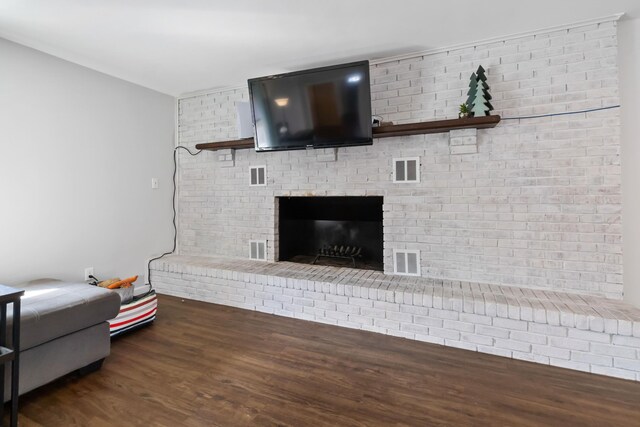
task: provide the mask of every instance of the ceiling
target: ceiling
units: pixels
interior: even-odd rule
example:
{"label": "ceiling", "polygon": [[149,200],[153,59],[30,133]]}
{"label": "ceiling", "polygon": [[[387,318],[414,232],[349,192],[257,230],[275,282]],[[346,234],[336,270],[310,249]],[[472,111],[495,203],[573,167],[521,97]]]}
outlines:
{"label": "ceiling", "polygon": [[125,80],[175,96],[194,91],[242,84],[247,78],[361,59],[373,59],[449,46],[587,20],[623,12],[634,18],[640,17],[640,0],[544,0],[530,1],[500,0],[430,0],[223,0],[0,0],[0,37],[19,43]]}

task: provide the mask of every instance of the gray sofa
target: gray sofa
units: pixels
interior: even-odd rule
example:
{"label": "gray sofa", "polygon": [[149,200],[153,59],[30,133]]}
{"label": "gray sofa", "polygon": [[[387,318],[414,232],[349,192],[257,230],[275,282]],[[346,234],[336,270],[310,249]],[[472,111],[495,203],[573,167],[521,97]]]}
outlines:
{"label": "gray sofa", "polygon": [[[21,318],[20,386],[18,391],[21,395],[71,372],[78,370],[90,371],[100,367],[103,360],[110,352],[109,320],[118,314],[120,307],[120,298],[115,292],[82,283],[70,283],[48,279],[43,279],[15,286],[26,290],[22,299]],[[6,375],[5,392],[5,400],[9,399],[9,375]],[[12,324],[11,314],[13,309],[8,309],[8,324]]]}

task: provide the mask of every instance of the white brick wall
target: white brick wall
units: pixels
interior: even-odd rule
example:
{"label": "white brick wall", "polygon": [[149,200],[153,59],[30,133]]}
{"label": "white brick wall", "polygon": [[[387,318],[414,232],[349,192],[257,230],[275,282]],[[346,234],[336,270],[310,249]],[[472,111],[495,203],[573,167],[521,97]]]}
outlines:
{"label": "white brick wall", "polygon": [[[157,292],[279,315],[375,332],[560,367],[640,381],[640,310],[619,301],[552,292],[528,291],[511,287],[404,277],[400,281],[376,272],[367,277],[359,276],[359,270],[304,265],[285,262],[274,264],[219,258],[170,256],[152,263],[151,277]],[[591,318],[613,325],[609,332],[600,332],[597,325],[569,322],[565,325],[557,325],[552,319],[581,313],[593,309]],[[521,308],[539,302],[541,316],[533,317],[520,310],[489,310],[491,296],[512,308]]]}
{"label": "white brick wall", "polygon": [[[614,110],[527,120],[504,120],[495,129],[478,130],[476,144],[460,134],[423,135],[375,140],[373,146],[341,148],[336,153],[299,151],[272,153],[237,150],[231,159],[219,160],[219,152],[207,152],[194,158],[180,154],[179,220],[179,247],[182,254],[246,257],[248,240],[268,240],[270,259],[275,255],[276,195],[384,195],[385,271],[392,271],[391,255],[394,248],[420,249],[422,276],[563,290],[622,298],[621,216],[619,110]],[[373,65],[371,69],[373,113],[398,123],[457,117],[457,106],[465,100],[469,74],[481,64],[486,69],[496,114],[508,117],[570,111],[618,104],[616,22],[602,23]],[[233,89],[179,100],[179,143],[185,145],[236,138],[235,101],[248,99],[247,89]],[[421,183],[400,185],[391,183],[391,158],[421,157]],[[248,172],[251,165],[268,165],[267,187],[248,187]]]}

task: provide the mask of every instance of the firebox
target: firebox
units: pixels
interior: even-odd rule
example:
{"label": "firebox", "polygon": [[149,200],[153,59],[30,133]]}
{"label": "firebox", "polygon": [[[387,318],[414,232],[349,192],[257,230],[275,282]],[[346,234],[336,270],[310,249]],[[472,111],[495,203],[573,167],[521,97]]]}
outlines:
{"label": "firebox", "polygon": [[279,248],[278,260],[311,264],[342,266],[378,270],[383,270],[383,197],[377,196],[358,197],[349,196],[345,197],[278,197],[279,220],[278,224]]}

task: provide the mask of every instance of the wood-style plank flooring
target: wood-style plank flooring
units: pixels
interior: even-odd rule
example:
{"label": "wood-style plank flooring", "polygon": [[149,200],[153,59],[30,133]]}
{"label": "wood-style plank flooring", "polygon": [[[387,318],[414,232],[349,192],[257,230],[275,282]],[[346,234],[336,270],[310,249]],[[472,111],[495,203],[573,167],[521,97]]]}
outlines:
{"label": "wood-style plank flooring", "polygon": [[640,383],[615,379],[386,336],[160,295],[158,318],[154,325],[114,340],[111,353],[101,371],[82,377],[71,375],[21,397],[20,426],[232,426],[255,425],[306,426],[428,426],[433,425],[472,426],[640,426]]}

